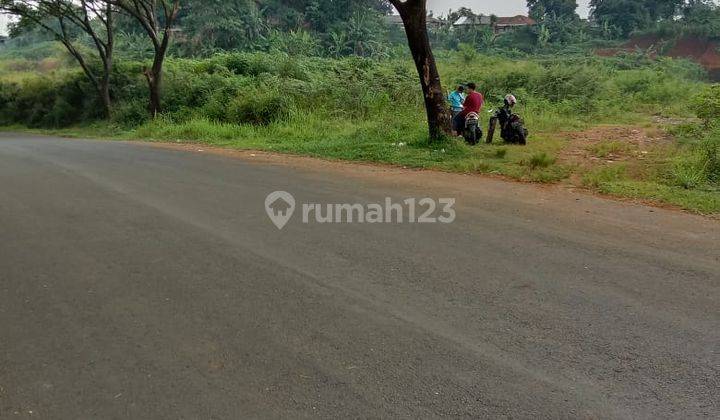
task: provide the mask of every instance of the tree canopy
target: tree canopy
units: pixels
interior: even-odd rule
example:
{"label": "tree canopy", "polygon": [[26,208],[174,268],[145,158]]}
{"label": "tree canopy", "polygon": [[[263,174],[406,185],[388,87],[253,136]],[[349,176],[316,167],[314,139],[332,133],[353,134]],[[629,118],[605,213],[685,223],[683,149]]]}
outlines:
{"label": "tree canopy", "polygon": [[593,18],[598,22],[602,24],[612,26],[625,37],[635,30],[646,28],[663,21],[672,21],[680,11],[685,2],[684,0],[591,0],[590,4]]}
{"label": "tree canopy", "polygon": [[579,18],[576,11],[578,7],[578,4],[576,0],[528,0],[527,4],[530,16],[534,19],[539,22],[554,18],[573,19]]}

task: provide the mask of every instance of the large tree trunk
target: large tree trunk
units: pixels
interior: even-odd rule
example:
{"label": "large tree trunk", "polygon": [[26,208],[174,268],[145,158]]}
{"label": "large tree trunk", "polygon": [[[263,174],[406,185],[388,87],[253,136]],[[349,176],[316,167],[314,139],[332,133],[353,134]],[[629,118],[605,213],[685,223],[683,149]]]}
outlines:
{"label": "large tree trunk", "polygon": [[435,59],[431,47],[426,25],[427,15],[426,0],[407,0],[403,2],[399,0],[392,0],[393,5],[397,8],[403,20],[410,48],[420,79],[427,114],[430,138],[434,140],[439,138],[445,133],[449,133],[451,129],[451,117],[447,107],[445,97]]}
{"label": "large tree trunk", "polygon": [[[103,61],[103,74],[99,84],[99,93],[104,107],[105,115],[109,120],[112,115],[111,81],[113,69],[114,40],[112,38],[114,35],[111,26],[108,26],[109,39],[106,45],[104,58],[102,55]],[[112,25],[112,18],[108,17],[109,25]],[[112,16],[111,14],[107,16]]]}
{"label": "large tree trunk", "polygon": [[99,94],[103,103],[104,111],[105,116],[109,119],[112,114],[112,101],[110,91],[110,82],[109,78],[104,77],[100,84],[99,90]]}
{"label": "large tree trunk", "polygon": [[162,111],[161,106],[161,94],[162,72],[162,60],[158,62],[156,59],[156,62],[151,69],[146,69],[145,74],[149,89],[149,104],[148,109],[153,119],[156,118],[158,114]]}
{"label": "large tree trunk", "polygon": [[[110,3],[106,3],[105,22],[107,40],[104,46],[104,57],[101,53],[101,58],[103,58],[103,75],[100,88],[101,90],[100,94],[105,108],[106,117],[110,119],[112,115],[111,81],[114,63],[114,39],[115,31],[114,12]],[[101,49],[102,45],[100,42],[97,47]]]}
{"label": "large tree trunk", "polygon": [[145,75],[148,82],[150,96],[149,109],[150,114],[154,119],[162,111],[161,106],[161,93],[163,70],[164,63],[170,41],[170,34],[167,28],[162,41],[156,50],[152,68],[145,71]]}

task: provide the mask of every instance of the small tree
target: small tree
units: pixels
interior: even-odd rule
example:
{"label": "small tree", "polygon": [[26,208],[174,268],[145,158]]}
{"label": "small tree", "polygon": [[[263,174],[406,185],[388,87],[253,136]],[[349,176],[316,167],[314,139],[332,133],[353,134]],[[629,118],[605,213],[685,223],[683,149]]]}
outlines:
{"label": "small tree", "polygon": [[154,119],[161,110],[161,92],[163,67],[172,36],[172,29],[180,10],[180,0],[106,0],[118,7],[137,20],[150,39],[154,49],[153,65],[143,71],[148,83],[150,97],[148,110]]}
{"label": "small tree", "polygon": [[430,139],[435,140],[441,137],[444,133],[449,133],[451,126],[451,118],[447,108],[445,97],[435,59],[431,47],[427,30],[427,0],[389,0],[398,11],[403,21],[409,45],[419,76],[424,98],[428,121]]}
{"label": "small tree", "polygon": [[[58,41],[62,43],[79,64],[88,79],[96,89],[103,104],[104,110],[107,117],[111,115],[111,105],[110,82],[113,66],[114,36],[114,11],[110,4],[102,0],[81,0],[77,3],[70,0],[0,0],[0,11],[16,15],[41,27],[51,33]],[[85,56],[75,44],[73,33],[69,29],[70,24],[90,36],[92,40],[102,65],[102,73],[98,75]],[[52,25],[52,20],[58,25]]]}

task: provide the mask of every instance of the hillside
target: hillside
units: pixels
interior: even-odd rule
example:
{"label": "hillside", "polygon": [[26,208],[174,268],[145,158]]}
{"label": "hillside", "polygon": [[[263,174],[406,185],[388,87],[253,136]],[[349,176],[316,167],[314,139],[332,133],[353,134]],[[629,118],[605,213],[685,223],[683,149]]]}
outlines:
{"label": "hillside", "polygon": [[630,52],[645,51],[654,56],[667,56],[667,57],[688,59],[696,62],[708,71],[709,76],[712,81],[720,81],[720,42],[697,36],[684,36],[674,39],[665,39],[656,35],[646,35],[634,37],[625,43],[620,48],[602,49],[598,50],[597,54],[603,56],[612,56],[622,52]]}

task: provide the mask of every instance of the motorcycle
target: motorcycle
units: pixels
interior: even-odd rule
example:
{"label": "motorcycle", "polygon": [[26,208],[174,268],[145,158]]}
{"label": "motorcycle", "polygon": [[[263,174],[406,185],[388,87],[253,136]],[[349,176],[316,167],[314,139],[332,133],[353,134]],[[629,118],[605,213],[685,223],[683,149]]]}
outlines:
{"label": "motorcycle", "polygon": [[505,143],[514,144],[526,145],[529,132],[524,126],[524,123],[520,116],[506,109],[500,109],[494,113],[494,116],[490,118],[487,140],[485,141],[489,144],[492,143],[494,135],[498,122],[500,123],[501,132],[500,134]]}
{"label": "motorcycle", "polygon": [[472,112],[467,115],[465,123],[465,128],[463,134],[463,136],[466,142],[471,145],[476,145],[482,139],[483,135],[482,129],[480,123],[480,115],[474,112]]}

